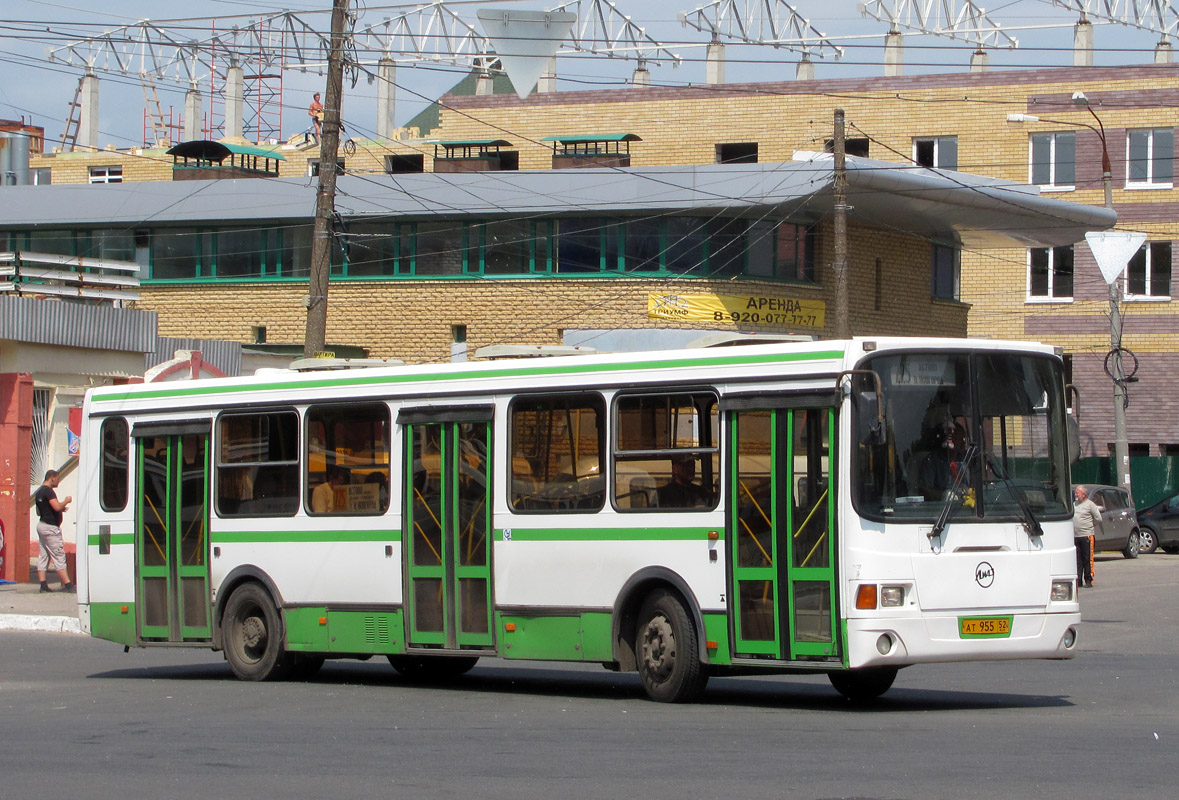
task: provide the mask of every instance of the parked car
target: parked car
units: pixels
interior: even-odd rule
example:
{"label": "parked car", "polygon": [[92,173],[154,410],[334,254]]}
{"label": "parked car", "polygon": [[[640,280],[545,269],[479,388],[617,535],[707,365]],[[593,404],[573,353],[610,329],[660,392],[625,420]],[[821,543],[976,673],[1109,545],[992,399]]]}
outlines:
{"label": "parked car", "polygon": [[1102,533],[1096,537],[1095,546],[1096,551],[1118,550],[1127,558],[1135,558],[1139,555],[1140,539],[1140,531],[1135,508],[1132,499],[1127,491],[1119,487],[1113,486],[1082,484],[1091,500],[1101,509]]}
{"label": "parked car", "polygon": [[1140,553],[1152,553],[1159,547],[1171,554],[1179,553],[1179,494],[1157,502],[1138,513],[1140,532]]}

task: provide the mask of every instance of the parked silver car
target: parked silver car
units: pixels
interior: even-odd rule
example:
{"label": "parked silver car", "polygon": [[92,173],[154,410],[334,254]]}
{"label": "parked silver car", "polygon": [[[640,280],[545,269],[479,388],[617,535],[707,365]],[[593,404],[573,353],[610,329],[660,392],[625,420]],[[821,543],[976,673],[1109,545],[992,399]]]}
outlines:
{"label": "parked silver car", "polygon": [[1128,492],[1120,487],[1103,485],[1081,484],[1095,504],[1101,509],[1102,531],[1096,538],[1096,550],[1101,551],[1119,550],[1126,558],[1135,558],[1139,555],[1140,535],[1136,512],[1133,501]]}

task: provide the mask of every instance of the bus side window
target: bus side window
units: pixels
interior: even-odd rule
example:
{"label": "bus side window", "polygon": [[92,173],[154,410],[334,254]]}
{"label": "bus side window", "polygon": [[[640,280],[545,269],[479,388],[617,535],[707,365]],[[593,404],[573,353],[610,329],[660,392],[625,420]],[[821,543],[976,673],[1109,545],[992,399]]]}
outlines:
{"label": "bus side window", "polygon": [[688,393],[651,393],[618,395],[614,403],[614,451],[613,500],[618,511],[639,511],[651,509],[708,510],[716,507],[719,498],[718,403],[713,392]]}
{"label": "bus side window", "polygon": [[[516,512],[543,512],[566,511],[590,513],[600,510],[605,502],[602,467],[605,409],[601,395],[591,393],[521,398],[513,401],[510,412],[511,452],[515,454],[509,502]],[[516,464],[529,464],[528,475]]]}
{"label": "bus side window", "polygon": [[101,432],[100,502],[103,510],[110,512],[121,511],[126,507],[128,495],[129,461],[129,434],[127,422],[122,418],[109,418],[102,423]]}
{"label": "bus side window", "polygon": [[218,437],[216,479],[216,508],[220,516],[292,516],[298,508],[298,417],[294,411],[271,411],[258,413],[224,414],[218,419]]}
{"label": "bus side window", "polygon": [[315,515],[362,515],[383,513],[389,508],[390,435],[390,414],[387,406],[378,403],[338,405],[311,406],[306,413],[307,451],[304,458],[307,494],[305,502],[308,513]]}

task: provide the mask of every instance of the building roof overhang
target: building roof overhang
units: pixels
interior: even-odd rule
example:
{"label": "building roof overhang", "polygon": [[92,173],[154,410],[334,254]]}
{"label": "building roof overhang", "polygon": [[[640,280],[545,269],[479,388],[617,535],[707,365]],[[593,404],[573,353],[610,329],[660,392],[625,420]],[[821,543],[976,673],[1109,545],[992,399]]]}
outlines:
{"label": "building roof overhang", "polygon": [[[478,172],[450,174],[418,173],[389,176],[340,176],[337,212],[353,221],[445,217],[507,218],[526,215],[581,216],[664,214],[743,216],[816,220],[834,211],[833,172],[830,154],[799,154],[802,160],[780,163]],[[1117,222],[1112,210],[1040,196],[1036,187],[956,172],[921,168],[848,156],[847,199],[849,224],[923,236],[935,242],[973,247],[1053,247],[1080,241],[1087,231],[1108,229]],[[0,229],[114,225],[252,224],[263,221],[309,222],[314,218],[316,186],[302,178],[275,178],[265,181],[232,180],[9,187],[0,192]]]}
{"label": "building roof overhang", "polygon": [[273,150],[210,140],[192,140],[175,145],[167,151],[168,155],[220,162],[230,155],[244,155],[286,161],[285,156]]}

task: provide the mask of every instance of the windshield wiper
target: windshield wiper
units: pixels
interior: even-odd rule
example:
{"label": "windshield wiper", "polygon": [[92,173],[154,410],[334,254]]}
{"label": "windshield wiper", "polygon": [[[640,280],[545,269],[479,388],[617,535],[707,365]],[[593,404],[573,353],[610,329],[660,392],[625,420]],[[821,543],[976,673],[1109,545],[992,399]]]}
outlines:
{"label": "windshield wiper", "polygon": [[927,536],[931,539],[935,537],[940,536],[948,522],[956,501],[962,500],[959,491],[969,470],[969,466],[974,460],[979,449],[977,443],[970,443],[961,462],[962,466],[958,470],[953,483],[949,490],[938,517]]}
{"label": "windshield wiper", "polygon": [[985,463],[1008,490],[1013,497],[1021,512],[1023,518],[1022,523],[1029,536],[1043,536],[1043,531],[1039,522],[1035,517],[1023,494],[1015,485],[1012,480],[1003,473],[994,459],[991,455],[984,455]]}

